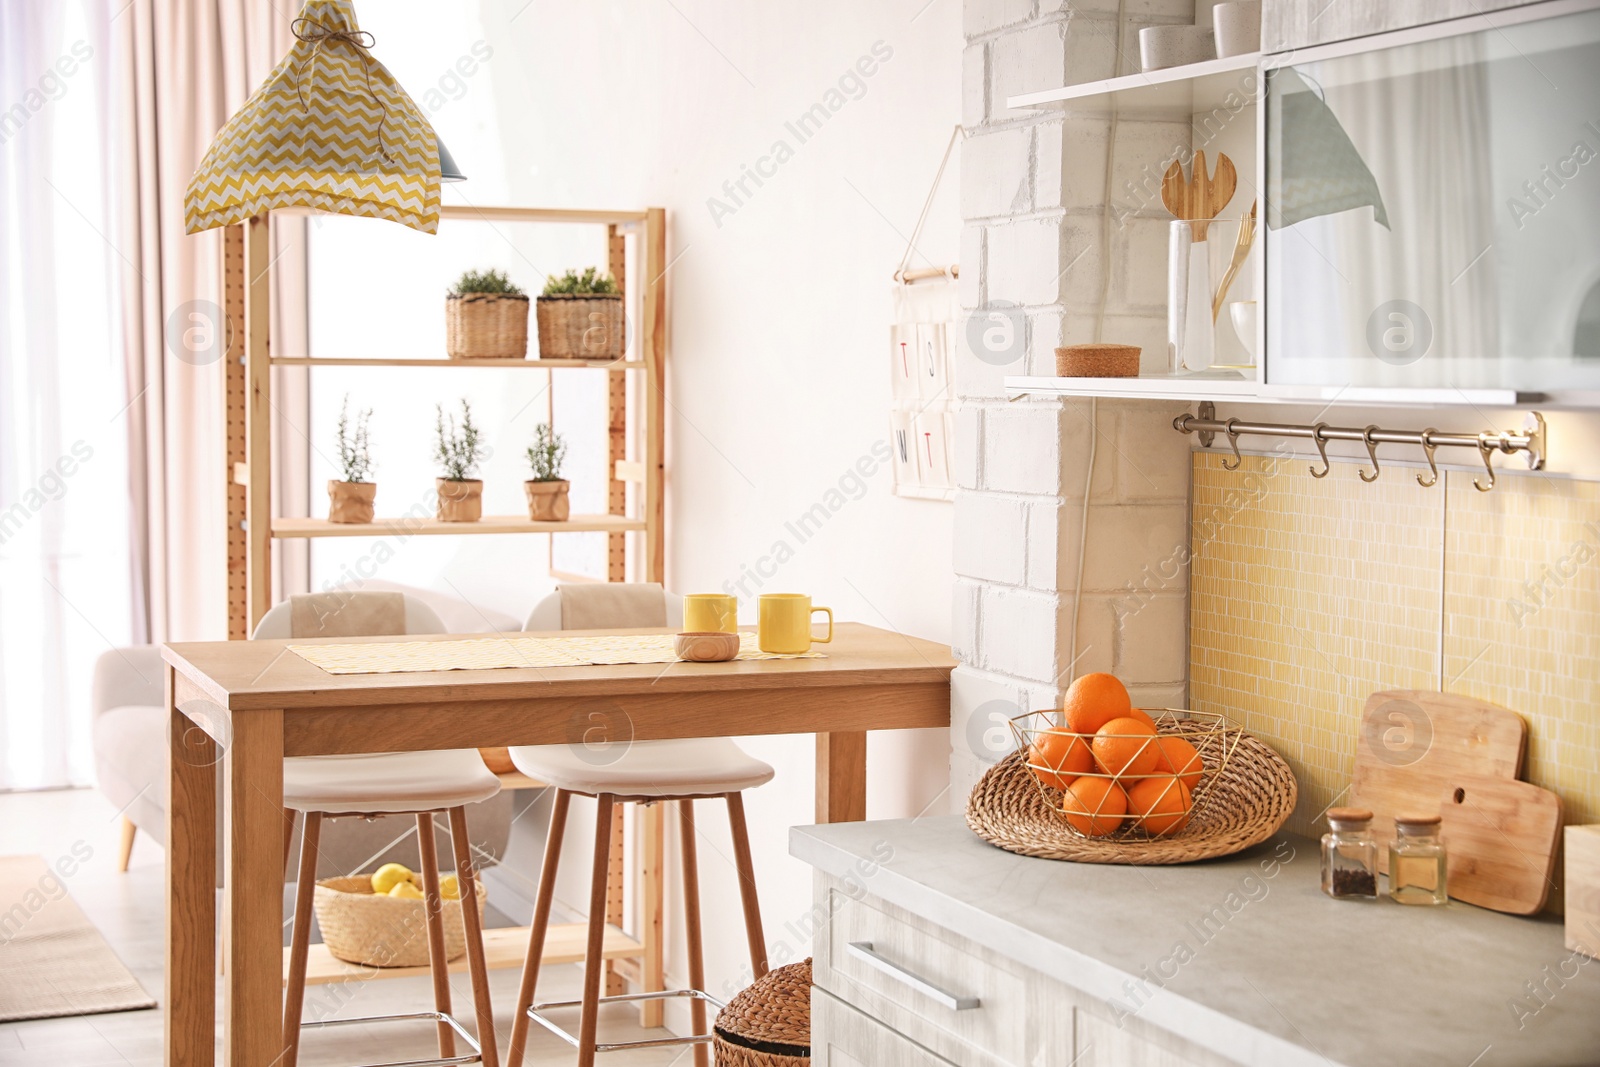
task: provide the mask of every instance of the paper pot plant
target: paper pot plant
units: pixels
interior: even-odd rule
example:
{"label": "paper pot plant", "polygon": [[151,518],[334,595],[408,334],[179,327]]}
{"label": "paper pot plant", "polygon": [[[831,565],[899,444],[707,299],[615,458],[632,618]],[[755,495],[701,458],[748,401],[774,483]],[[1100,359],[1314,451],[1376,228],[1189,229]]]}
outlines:
{"label": "paper pot plant", "polygon": [[627,346],[623,296],[611,275],[598,273],[596,267],[588,267],[581,274],[570,270],[563,276],[551,276],[537,302],[539,353],[540,359],[576,359],[599,362],[612,362],[623,358]]}
{"label": "paper pot plant", "polygon": [[536,427],[534,443],[526,450],[533,477],[524,483],[530,519],[546,521],[566,521],[570,518],[569,482],[561,478],[561,468],[567,448],[565,440],[548,425],[541,423]]}
{"label": "paper pot plant", "polygon": [[352,425],[349,409],[349,395],[345,394],[337,426],[336,441],[342,480],[329,480],[327,487],[330,499],[329,520],[336,523],[369,523],[373,521],[376,483],[370,480],[374,467],[370,452],[369,424],[372,409],[359,410]]}
{"label": "paper pot plant", "polygon": [[436,405],[436,427],[437,439],[435,456],[443,474],[435,480],[438,496],[437,519],[447,522],[477,522],[482,516],[482,481],[471,477],[485,456],[485,448],[481,442],[479,430],[474,424],[468,402],[463,398],[461,420],[458,426],[454,416],[446,416],[441,405]]}
{"label": "paper pot plant", "polygon": [[502,271],[465,271],[446,297],[447,355],[452,359],[524,359],[527,352],[528,317],[529,298]]}

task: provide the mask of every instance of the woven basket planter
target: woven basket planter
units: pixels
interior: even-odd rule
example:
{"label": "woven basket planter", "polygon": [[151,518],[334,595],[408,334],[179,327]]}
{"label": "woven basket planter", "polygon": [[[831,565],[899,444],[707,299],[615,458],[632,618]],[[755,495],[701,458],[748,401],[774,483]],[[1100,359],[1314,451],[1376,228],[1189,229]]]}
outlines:
{"label": "woven basket planter", "polygon": [[740,992],[719,1012],[712,1030],[716,1067],[793,1067],[810,1063],[810,1002],[812,978],[812,959],[775,969]]}
{"label": "woven basket planter", "polygon": [[[348,876],[318,880],[314,897],[315,914],[326,947],[332,956],[349,963],[377,967],[417,967],[429,965],[425,901],[373,894],[369,876]],[[460,900],[443,900],[442,905],[446,956],[450,961],[463,956],[466,947]],[[476,900],[481,919],[485,904],[485,894],[480,891]]]}
{"label": "woven basket planter", "polygon": [[537,318],[539,353],[540,359],[570,359],[603,362],[610,362],[623,359],[626,347],[626,328],[622,294],[562,294],[538,297]]}
{"label": "woven basket planter", "polygon": [[1294,809],[1298,785],[1286,761],[1268,745],[1222,719],[1222,727],[1192,731],[1184,720],[1164,714],[1156,721],[1159,733],[1185,735],[1195,746],[1205,767],[1188,824],[1169,836],[1150,836],[1131,826],[1124,833],[1089,838],[1070,825],[1060,810],[1061,791],[1043,786],[1028,765],[1026,746],[1008,755],[986,772],[969,796],[965,815],[971,830],[997,847],[1020,854],[1056,860],[1133,865],[1170,865],[1228,855],[1264,841],[1279,829]]}
{"label": "woven basket planter", "polygon": [[446,305],[447,353],[450,359],[524,359],[527,353],[529,298],[524,295],[489,293],[469,293],[448,296]]}

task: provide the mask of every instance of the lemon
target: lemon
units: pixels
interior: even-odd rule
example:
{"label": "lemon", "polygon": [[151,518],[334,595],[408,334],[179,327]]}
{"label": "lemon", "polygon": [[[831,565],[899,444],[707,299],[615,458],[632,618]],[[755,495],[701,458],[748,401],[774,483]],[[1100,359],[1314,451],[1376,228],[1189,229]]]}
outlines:
{"label": "lemon", "polygon": [[413,872],[402,864],[396,863],[386,863],[371,875],[371,881],[373,892],[377,894],[389,894],[396,885],[401,883],[410,884],[413,877]]}
{"label": "lemon", "polygon": [[423,892],[408,880],[395,883],[388,891],[387,896],[405,899],[423,899]]}
{"label": "lemon", "polygon": [[450,900],[457,900],[461,897],[458,877],[454,873],[443,875],[440,880],[439,890],[441,899]]}

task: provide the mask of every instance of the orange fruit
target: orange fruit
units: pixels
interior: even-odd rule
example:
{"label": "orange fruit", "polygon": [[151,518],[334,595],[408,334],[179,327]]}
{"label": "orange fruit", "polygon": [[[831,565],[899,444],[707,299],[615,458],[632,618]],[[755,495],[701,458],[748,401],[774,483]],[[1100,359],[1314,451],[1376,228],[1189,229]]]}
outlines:
{"label": "orange fruit", "polygon": [[1203,768],[1203,762],[1198,752],[1191,743],[1181,737],[1163,736],[1157,739],[1158,753],[1155,771],[1178,776],[1191,792],[1199,786]]}
{"label": "orange fruit", "polygon": [[1136,708],[1131,708],[1126,717],[1134,718],[1147,724],[1154,731],[1158,731],[1155,720],[1144,710]]}
{"label": "orange fruit", "polygon": [[1086,735],[1093,734],[1108,721],[1129,715],[1132,710],[1130,697],[1125,687],[1116,677],[1107,673],[1090,673],[1075,679],[1068,688],[1063,701],[1063,723],[1068,731]]}
{"label": "orange fruit", "polygon": [[1177,832],[1187,825],[1192,805],[1190,791],[1181,779],[1170,775],[1139,780],[1131,784],[1126,791],[1129,816],[1144,819],[1139,825],[1154,837]]}
{"label": "orange fruit", "polygon": [[1151,773],[1155,768],[1160,749],[1156,746],[1154,729],[1137,719],[1130,717],[1119,717],[1108,722],[1098,730],[1091,742],[1091,749],[1096,763],[1105,774],[1138,776]]}
{"label": "orange fruit", "polygon": [[1127,810],[1128,798],[1119,786],[1107,779],[1091,776],[1084,776],[1072,781],[1063,793],[1062,810],[1069,824],[1087,836],[1101,836],[1112,833],[1120,827]]}
{"label": "orange fruit", "polygon": [[1051,730],[1036,734],[1029,748],[1028,761],[1033,772],[1042,784],[1064,790],[1074,778],[1093,769],[1093,759],[1088,745],[1082,737],[1062,731]]}

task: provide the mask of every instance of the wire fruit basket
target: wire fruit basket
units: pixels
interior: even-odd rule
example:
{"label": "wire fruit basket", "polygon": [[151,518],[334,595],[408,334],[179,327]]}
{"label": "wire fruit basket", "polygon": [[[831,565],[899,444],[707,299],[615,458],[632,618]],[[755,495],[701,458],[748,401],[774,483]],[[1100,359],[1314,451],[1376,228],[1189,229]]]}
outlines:
{"label": "wire fruit basket", "polygon": [[[1293,811],[1298,788],[1287,762],[1272,749],[1222,715],[1167,708],[1151,717],[1155,732],[1079,735],[1063,731],[1048,713],[1028,713],[1009,721],[1019,748],[986,772],[969,797],[966,816],[973,831],[999,848],[1043,858],[1138,865],[1175,864],[1230,854],[1271,837]],[[1128,798],[1138,792],[1141,801],[1130,814]],[[1106,757],[1117,773],[1110,773],[1095,757]]]}

